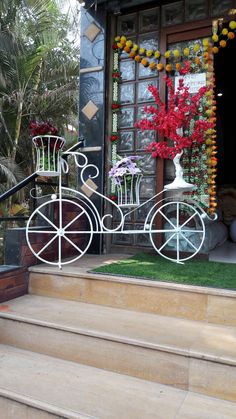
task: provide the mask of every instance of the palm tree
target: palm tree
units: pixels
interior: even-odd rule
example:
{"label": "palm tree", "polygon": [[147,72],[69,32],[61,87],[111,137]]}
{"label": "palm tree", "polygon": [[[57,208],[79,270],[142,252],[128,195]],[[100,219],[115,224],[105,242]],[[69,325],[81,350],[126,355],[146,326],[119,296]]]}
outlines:
{"label": "palm tree", "polygon": [[0,9],[0,100],[0,132],[3,144],[1,150],[2,154],[27,167],[27,158],[31,158],[31,147],[28,147],[28,153],[23,150],[21,144],[27,145],[29,120],[39,118],[44,119],[50,117],[61,126],[76,112],[77,96],[77,84],[79,68],[76,58],[78,51],[72,47],[66,37],[66,30],[69,26],[65,16],[61,14],[56,1],[52,0],[12,0],[8,1],[3,0]]}

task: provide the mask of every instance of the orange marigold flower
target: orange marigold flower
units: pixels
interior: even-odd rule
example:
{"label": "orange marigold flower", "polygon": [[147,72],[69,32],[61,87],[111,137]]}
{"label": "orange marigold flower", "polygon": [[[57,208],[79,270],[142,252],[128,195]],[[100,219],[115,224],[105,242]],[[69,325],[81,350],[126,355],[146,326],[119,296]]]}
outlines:
{"label": "orange marigold flower", "polygon": [[219,52],[219,48],[215,46],[212,48],[212,52],[215,54]]}
{"label": "orange marigold flower", "polygon": [[156,64],[153,62],[152,61],[149,65],[149,67],[152,71],[153,70],[156,68]]}
{"label": "orange marigold flower", "polygon": [[135,56],[135,52],[133,51],[131,51],[129,55],[131,57],[129,58],[134,58]]}
{"label": "orange marigold flower", "polygon": [[159,63],[157,65],[157,69],[158,71],[162,71],[163,69],[163,64]]}
{"label": "orange marigold flower", "polygon": [[207,52],[204,53],[204,58],[207,59],[209,58],[209,53]]}
{"label": "orange marigold flower", "polygon": [[172,65],[171,64],[167,64],[166,67],[166,71],[169,72],[172,70]]}
{"label": "orange marigold flower", "polygon": [[228,31],[228,35],[227,35],[229,39],[234,39],[235,38],[235,34],[234,33],[230,31],[229,33]]}
{"label": "orange marigold flower", "polygon": [[225,40],[221,40],[220,43],[219,43],[222,48],[226,47],[226,41]]}
{"label": "orange marigold flower", "polygon": [[141,61],[141,63],[143,66],[147,66],[148,64],[148,63],[147,59],[143,58]]}
{"label": "orange marigold flower", "polygon": [[180,71],[181,67],[181,64],[180,63],[176,63],[176,70],[179,71]]}
{"label": "orange marigold flower", "polygon": [[130,51],[130,47],[126,46],[125,45],[124,50],[125,52],[129,53]]}
{"label": "orange marigold flower", "polygon": [[140,62],[141,58],[139,55],[136,55],[134,59],[135,59],[136,62]]}
{"label": "orange marigold flower", "polygon": [[201,62],[200,57],[196,57],[195,59],[195,63],[198,65],[200,65]]}

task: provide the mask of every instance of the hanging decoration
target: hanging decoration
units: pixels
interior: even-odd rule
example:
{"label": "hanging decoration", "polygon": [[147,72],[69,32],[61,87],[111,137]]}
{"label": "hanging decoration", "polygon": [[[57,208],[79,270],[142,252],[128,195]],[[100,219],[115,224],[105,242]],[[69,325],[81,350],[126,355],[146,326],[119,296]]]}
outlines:
{"label": "hanging decoration", "polygon": [[[124,36],[117,36],[113,44],[113,67],[112,78],[113,82],[112,87],[112,128],[110,138],[112,145],[112,164],[117,160],[117,142],[119,139],[119,133],[118,128],[120,108],[119,93],[119,84],[121,77],[119,66],[120,55],[124,52],[142,66],[147,67],[151,70],[160,72],[165,71],[168,75],[176,71],[182,76],[191,73],[206,72],[208,90],[206,95],[204,116],[213,126],[205,131],[205,139],[202,144],[194,145],[189,149],[184,151],[182,160],[186,182],[195,183],[198,187],[198,191],[191,192],[192,197],[201,196],[201,200],[208,208],[208,213],[213,214],[217,205],[216,202],[216,184],[215,180],[217,172],[216,117],[216,103],[214,93],[215,84],[213,62],[213,55],[218,53],[221,48],[225,48],[231,40],[235,38],[236,28],[236,21],[232,20],[228,23],[228,27],[222,27],[222,22],[219,20],[215,20],[212,26],[212,37],[203,39],[202,43],[194,42],[182,49],[178,48],[171,50],[166,50],[162,55],[159,50],[149,49],[145,49]],[[111,193],[115,193],[115,185],[112,183]],[[166,65],[159,61],[166,59]]]}

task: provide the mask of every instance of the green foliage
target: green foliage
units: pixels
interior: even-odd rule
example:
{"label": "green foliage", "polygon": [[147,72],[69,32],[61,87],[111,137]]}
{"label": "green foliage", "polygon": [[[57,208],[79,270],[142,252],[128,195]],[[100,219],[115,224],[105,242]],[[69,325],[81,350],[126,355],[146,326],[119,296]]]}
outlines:
{"label": "green foliage", "polygon": [[71,28],[71,23],[68,19],[67,15],[63,14],[56,0],[2,0],[0,6],[0,120],[1,154],[6,157],[11,158],[28,172],[32,171],[33,158],[28,128],[29,121],[33,119],[45,119],[52,118],[54,123],[60,128],[74,119],[77,112],[77,87],[79,71],[78,59],[79,51],[69,40],[67,35]]}
{"label": "green foliage", "polygon": [[135,277],[139,277],[156,281],[163,281],[177,283],[220,288],[232,289],[236,289],[236,276],[235,265],[225,263],[202,261],[187,261],[184,265],[171,262],[157,255],[145,254],[139,254],[134,256],[109,265],[99,267],[93,270],[95,272],[117,275],[122,275]]}

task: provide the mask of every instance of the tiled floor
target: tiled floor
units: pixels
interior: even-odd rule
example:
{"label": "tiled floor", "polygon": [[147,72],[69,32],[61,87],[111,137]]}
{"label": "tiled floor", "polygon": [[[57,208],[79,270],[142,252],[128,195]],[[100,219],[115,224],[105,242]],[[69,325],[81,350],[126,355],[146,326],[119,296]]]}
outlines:
{"label": "tiled floor", "polygon": [[230,242],[231,241],[226,241],[224,244],[216,248],[210,252],[209,259],[211,261],[223,262],[230,263],[235,263],[236,265],[236,243]]}

